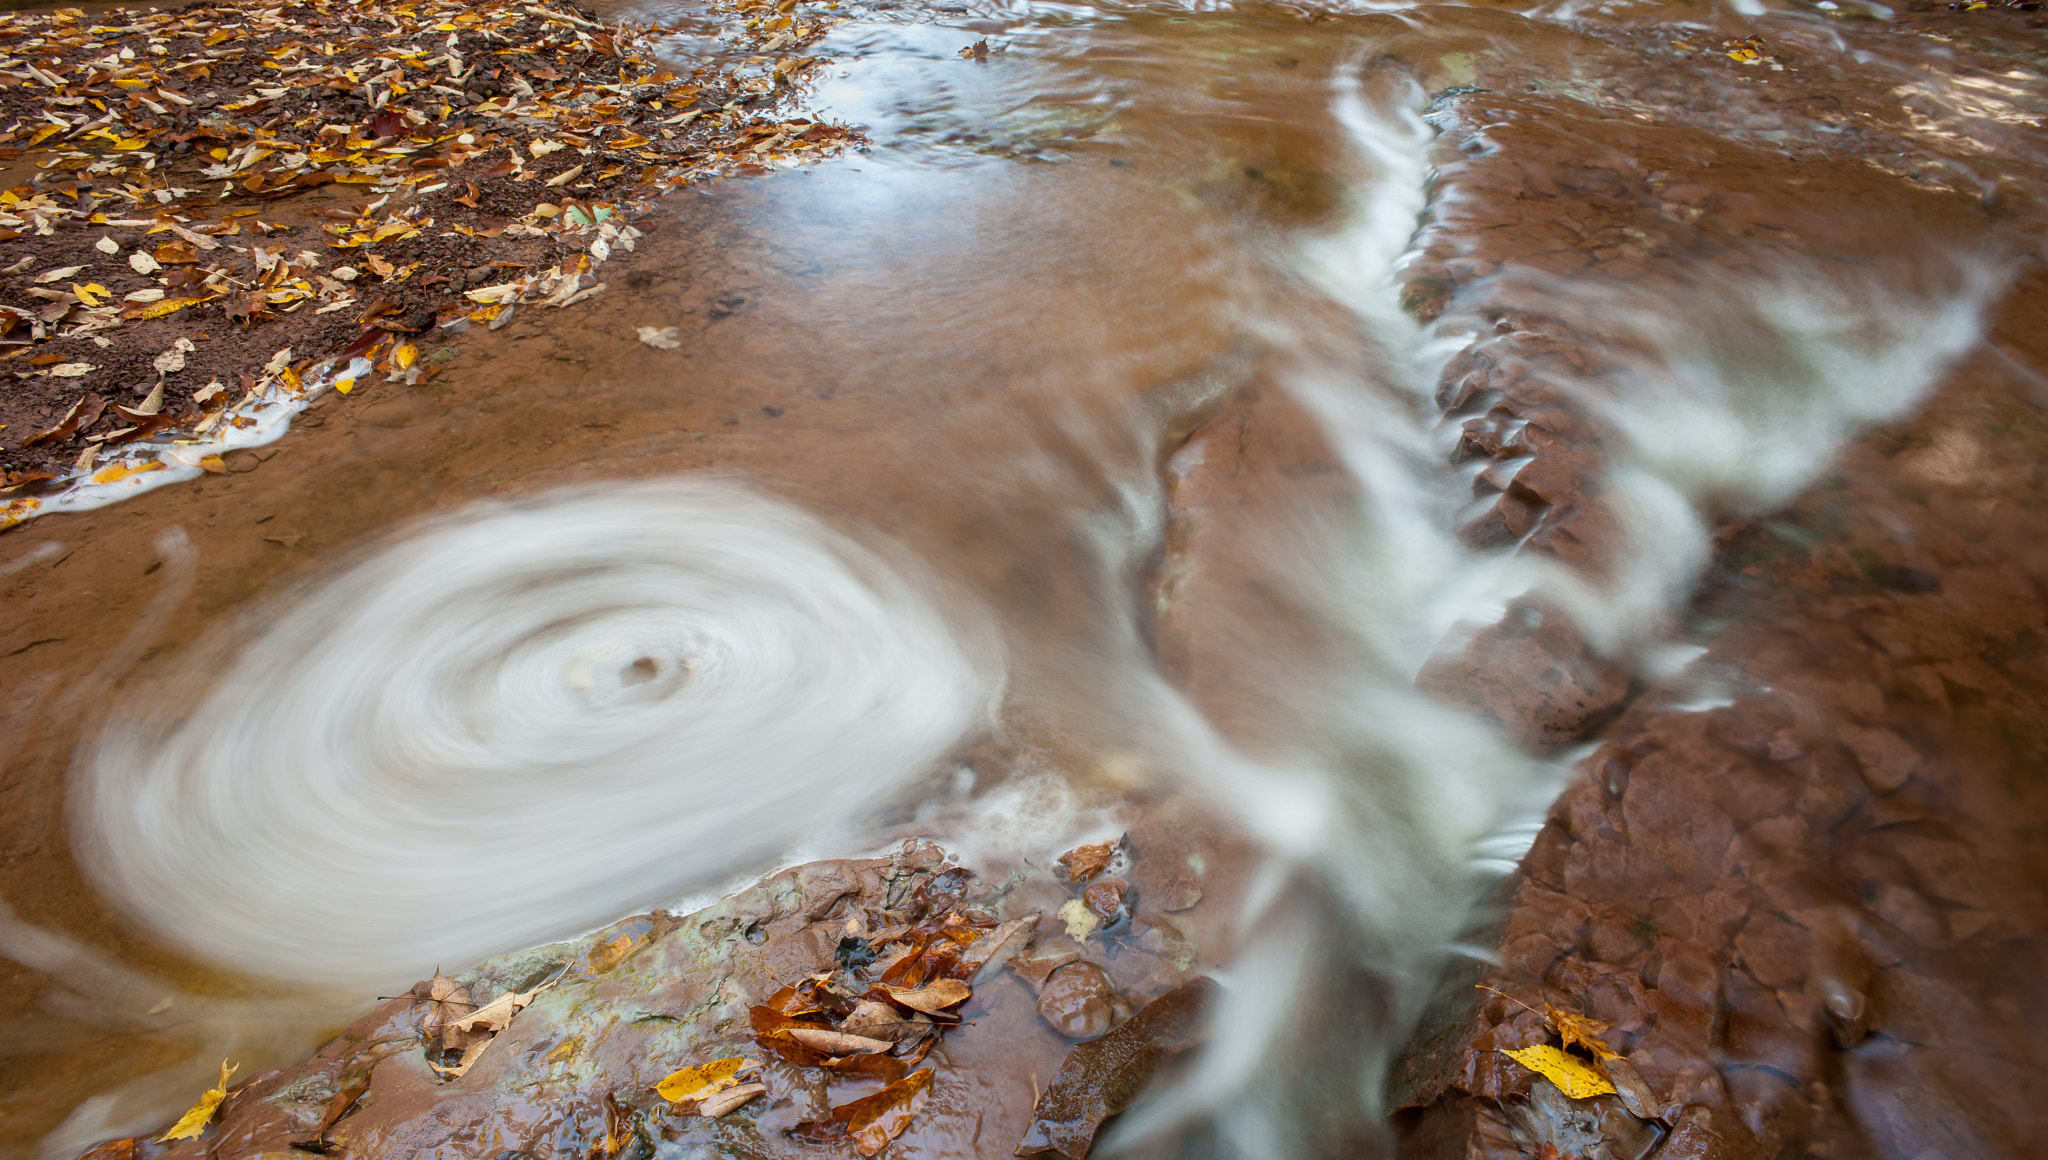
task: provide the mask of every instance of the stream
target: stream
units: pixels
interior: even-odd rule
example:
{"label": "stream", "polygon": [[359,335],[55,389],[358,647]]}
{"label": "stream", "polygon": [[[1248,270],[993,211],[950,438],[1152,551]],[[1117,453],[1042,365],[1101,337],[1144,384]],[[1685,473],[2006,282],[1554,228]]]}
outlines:
{"label": "stream", "polygon": [[[2048,288],[2039,263],[2048,175],[2048,20],[2020,9],[1566,1],[1461,5],[845,4],[807,99],[815,114],[864,126],[873,146],[813,169],[702,184],[664,198],[595,301],[472,334],[439,379],[322,398],[244,469],[28,525],[0,539],[0,903],[0,1155],[60,1159],[174,1117],[227,1054],[249,1074],[299,1060],[381,994],[647,909],[702,904],[775,868],[933,835],[972,867],[1010,867],[1108,836],[1203,844],[1208,897],[1186,931],[1226,990],[1209,1051],[1119,1127],[1128,1149],[1256,1157],[1393,1154],[1401,1049],[1464,975],[1510,958],[1516,866],[1546,864],[1541,834],[1592,833],[1583,811],[1544,828],[1555,802],[1648,754],[1644,736],[1746,737],[1788,770],[1828,743],[1856,790],[1825,810],[1792,789],[1730,837],[1684,803],[1640,815],[1674,847],[1661,862],[1760,885],[1772,911],[1866,949],[1904,931],[1927,951],[1868,957],[1917,981],[1860,987],[1916,1019],[1801,1072],[1828,1034],[1830,975],[1800,966],[1774,981],[1755,923],[1732,966],[1782,998],[1787,1041],[1739,1040],[1740,987],[1724,983],[1714,1050],[1737,1108],[1809,1107],[1798,1131],[1759,1110],[1748,1128],[1793,1156],[2023,1156],[2048,1090],[2039,985],[2048,897],[2043,521],[2048,518]],[[639,1],[601,14],[659,25],[677,71],[727,50],[711,13]],[[1018,1111],[980,1137],[909,1133],[890,1156],[1010,1155]],[[1600,918],[1580,916],[1585,961],[1630,962],[1674,996],[1676,951],[1601,950]],[[1880,864],[1828,843],[1854,830],[1941,846]],[[1571,862],[1560,895],[1654,875]],[[1707,890],[1643,886],[1653,931]],[[1687,776],[1734,788],[1747,776],[1698,755]],[[1735,1073],[1796,1077],[1799,1099],[1745,1087]],[[1893,636],[1853,619],[1917,599]],[[638,327],[677,327],[678,350],[638,343]],[[1721,42],[1755,34],[1766,51],[1745,65]]]}

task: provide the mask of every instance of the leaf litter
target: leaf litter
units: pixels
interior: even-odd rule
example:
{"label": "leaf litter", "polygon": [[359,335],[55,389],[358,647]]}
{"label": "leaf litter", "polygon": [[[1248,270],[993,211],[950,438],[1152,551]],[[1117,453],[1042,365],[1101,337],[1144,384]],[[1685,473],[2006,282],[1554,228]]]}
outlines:
{"label": "leaf litter", "polygon": [[[88,470],[103,450],[121,457],[126,475],[148,469],[135,462],[250,425],[252,408],[333,388],[345,393],[373,377],[416,384],[439,366],[394,357],[408,340],[453,338],[471,325],[501,325],[520,302],[570,306],[605,292],[595,269],[640,236],[632,221],[661,193],[715,176],[762,174],[823,159],[863,141],[857,131],[790,111],[804,78],[823,62],[804,51],[838,20],[825,5],[717,0],[749,59],[680,76],[654,61],[655,25],[599,22],[566,2],[315,0],[278,9],[197,4],[170,11],[0,13],[0,159],[32,165],[32,179],[0,194],[0,374],[14,376],[0,420],[14,432],[52,432],[83,390],[109,398],[149,392],[156,358],[178,338],[190,342],[191,382],[170,381],[161,424],[120,433],[82,428],[0,449],[0,529],[34,516],[48,492],[93,481]],[[284,369],[255,374],[261,349],[289,345],[301,353]],[[195,390],[215,380],[231,389],[201,401]]]}

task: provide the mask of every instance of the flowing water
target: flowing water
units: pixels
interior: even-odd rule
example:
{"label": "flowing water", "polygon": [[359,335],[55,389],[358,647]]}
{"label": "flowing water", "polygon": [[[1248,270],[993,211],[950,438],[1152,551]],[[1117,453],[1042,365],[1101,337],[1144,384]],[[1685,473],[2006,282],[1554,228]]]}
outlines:
{"label": "flowing water", "polygon": [[[2041,233],[2043,42],[2021,13],[1911,15],[1860,2],[1764,13],[1756,4],[1423,6],[845,5],[812,99],[829,116],[867,126],[873,149],[815,170],[675,194],[596,306],[478,336],[439,381],[318,404],[264,465],[8,536],[6,855],[0,952],[13,961],[0,1140],[14,1154],[60,1155],[161,1120],[223,1051],[276,1066],[414,978],[711,892],[773,866],[931,832],[989,866],[1200,811],[1220,835],[1202,954],[1230,985],[1214,1048],[1122,1136],[1272,1158],[1385,1147],[1387,1071],[1448,963],[1488,953],[1484,901],[1522,857],[1576,761],[1631,701],[1697,714],[1772,692],[1716,643],[1743,614],[1696,600],[1733,526],[1795,505],[1870,428],[1908,421],[1982,345],[2025,281]],[[679,65],[724,50],[706,13],[644,4],[608,13],[661,23]],[[2047,402],[2038,349],[2004,345],[2003,390]],[[1718,43],[1762,31],[1783,67],[1727,62]],[[1495,401],[1535,384],[1545,421],[1490,419]],[[1488,671],[1504,632],[1551,642]],[[1960,481],[1992,453],[1935,441]],[[968,1147],[911,1137],[920,1154],[1008,1153],[1009,1141]],[[681,351],[640,347],[634,327],[673,325]],[[1562,664],[1582,696],[1530,704]],[[1910,1132],[1870,1154],[1914,1155]]]}

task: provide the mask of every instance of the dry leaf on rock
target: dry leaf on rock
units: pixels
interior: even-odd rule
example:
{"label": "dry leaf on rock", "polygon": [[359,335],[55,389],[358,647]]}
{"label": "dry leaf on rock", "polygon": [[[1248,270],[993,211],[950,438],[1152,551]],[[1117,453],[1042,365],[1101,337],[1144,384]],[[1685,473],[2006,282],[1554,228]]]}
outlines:
{"label": "dry leaf on rock", "polygon": [[205,1092],[158,1141],[163,1142],[195,1138],[201,1135],[227,1097],[227,1082],[239,1065],[230,1065],[224,1060],[221,1066],[220,1078],[217,1086]]}
{"label": "dry leaf on rock", "polygon": [[556,984],[558,975],[530,990],[517,993],[508,992],[470,1013],[448,1020],[446,1026],[459,1031],[488,1031],[493,1033],[504,1030],[516,1014],[532,1003],[537,995]]}

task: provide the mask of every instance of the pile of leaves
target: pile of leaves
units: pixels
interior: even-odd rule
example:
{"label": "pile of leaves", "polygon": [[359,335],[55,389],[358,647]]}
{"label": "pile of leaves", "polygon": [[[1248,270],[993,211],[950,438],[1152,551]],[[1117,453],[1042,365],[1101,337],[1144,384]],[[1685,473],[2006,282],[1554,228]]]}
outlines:
{"label": "pile of leaves", "polygon": [[[975,982],[1001,967],[1027,944],[1038,915],[1001,924],[981,910],[962,907],[972,875],[955,867],[919,885],[912,901],[919,920],[868,931],[863,921],[851,919],[835,953],[835,968],[786,985],[748,1012],[755,1042],[766,1053],[794,1065],[825,1069],[832,1078],[882,1080],[881,1090],[833,1107],[825,1120],[803,1123],[790,1131],[795,1138],[814,1144],[849,1144],[863,1156],[873,1156],[906,1129],[928,1097],[935,1072],[918,1066],[943,1035],[962,1024],[959,1009],[973,996]],[[703,1114],[722,1114],[767,1089],[758,1084],[735,1088],[729,1096],[699,1089],[705,1069],[720,1069],[722,1079],[735,1075],[744,1061],[724,1060],[672,1074],[659,1090],[666,1099],[711,1097],[719,1102],[699,1108]]]}
{"label": "pile of leaves", "polygon": [[[313,0],[265,7],[194,5],[168,12],[0,14],[0,156],[23,182],[0,192],[0,383],[0,504],[93,473],[97,449],[199,434],[261,389],[320,390],[329,371],[343,391],[370,373],[413,380],[434,370],[408,361],[405,338],[475,323],[502,325],[519,302],[570,305],[604,291],[595,270],[639,234],[627,222],[656,194],[707,176],[764,172],[827,156],[861,140],[855,131],[787,113],[798,79],[819,61],[798,54],[830,26],[790,1],[732,6],[741,45],[759,50],[757,70],[700,68],[683,77],[652,59],[658,28],[602,25],[565,2]],[[282,369],[257,374],[283,352]]]}

